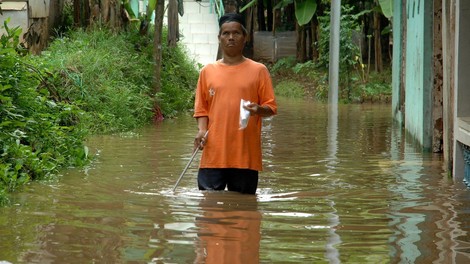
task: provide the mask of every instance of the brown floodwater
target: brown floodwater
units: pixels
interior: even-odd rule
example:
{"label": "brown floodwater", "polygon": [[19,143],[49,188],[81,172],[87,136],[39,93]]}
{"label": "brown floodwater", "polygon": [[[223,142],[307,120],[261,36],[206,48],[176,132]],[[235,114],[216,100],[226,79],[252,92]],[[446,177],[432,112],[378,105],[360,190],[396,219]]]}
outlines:
{"label": "brown floodwater", "polygon": [[257,196],[225,192],[201,192],[197,190],[196,179],[198,155],[173,193],[172,189],[191,156],[193,138],[196,132],[195,121],[189,116],[183,116],[128,133],[92,137],[87,144],[97,160],[86,170],[68,169],[57,180],[31,183],[11,197],[13,205],[0,209],[0,262],[23,263],[470,263],[470,206],[469,191],[463,183],[450,179],[443,170],[442,155],[421,152],[414,142],[392,121],[390,105],[342,105],[335,111],[323,104],[289,99],[279,99],[279,115],[264,121],[263,132],[264,170],[261,174]]}

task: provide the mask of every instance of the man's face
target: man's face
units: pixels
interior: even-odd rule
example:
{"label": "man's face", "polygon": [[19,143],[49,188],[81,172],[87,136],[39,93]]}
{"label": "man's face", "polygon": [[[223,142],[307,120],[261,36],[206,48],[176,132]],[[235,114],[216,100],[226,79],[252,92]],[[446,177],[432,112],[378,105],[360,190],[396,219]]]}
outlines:
{"label": "man's face", "polygon": [[245,45],[246,39],[244,32],[240,23],[236,22],[228,22],[221,25],[220,32],[218,37],[219,39],[219,43],[224,53],[230,56],[234,56],[242,54]]}

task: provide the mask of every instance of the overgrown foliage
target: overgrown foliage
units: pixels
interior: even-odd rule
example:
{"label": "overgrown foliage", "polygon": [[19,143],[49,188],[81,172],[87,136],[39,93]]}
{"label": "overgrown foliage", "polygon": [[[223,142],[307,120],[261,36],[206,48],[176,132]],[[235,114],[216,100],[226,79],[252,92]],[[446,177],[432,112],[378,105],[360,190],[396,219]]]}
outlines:
{"label": "overgrown foliage", "polygon": [[[301,97],[325,102],[328,98],[329,83],[328,85],[328,69],[317,64],[311,61],[304,63],[296,63],[294,58],[282,58],[270,68],[273,77],[276,95],[287,97]],[[346,103],[381,102],[388,102],[391,98],[391,67],[387,67],[382,73],[372,72],[367,80],[361,78],[359,72],[351,72],[348,89],[344,89],[340,82],[340,89],[339,98],[341,102]]]}
{"label": "overgrown foliage", "polygon": [[[196,62],[194,60],[190,60],[185,49],[181,45],[173,48],[163,44],[162,77],[162,91],[157,94],[156,96],[158,104],[162,110],[165,117],[174,117],[180,113],[192,108],[194,103],[195,89],[197,82],[201,65],[195,66]],[[164,36],[163,42],[167,44],[166,36],[168,35],[164,32],[163,36]]]}
{"label": "overgrown foliage", "polygon": [[29,64],[20,55],[19,36],[22,31],[18,28],[8,29],[7,21],[4,26],[7,33],[0,37],[0,186],[0,204],[2,205],[8,202],[7,193],[13,191],[30,180],[43,179],[57,172],[59,168],[69,166],[83,166],[87,161],[87,150],[83,143],[87,131],[79,125],[81,119],[87,114],[78,107],[65,101],[57,101],[44,86],[44,78],[47,74],[42,69]]}
{"label": "overgrown foliage", "polygon": [[[344,4],[342,7],[340,27],[340,58],[339,100],[345,103],[353,102],[376,101],[388,101],[391,96],[391,68],[389,67],[380,73],[369,71],[370,65],[364,64],[362,59],[363,55],[360,50],[358,41],[354,39],[354,34],[358,34],[361,30],[359,23],[361,14],[362,15],[370,11],[363,11],[357,14],[354,13],[354,8]],[[328,80],[329,61],[330,19],[329,12],[325,12],[324,16],[319,16],[319,21],[321,30],[318,44],[319,56],[318,60],[314,61],[308,61],[304,63],[297,63],[295,57],[289,57],[278,60],[271,68],[273,74],[273,78],[282,80],[276,84],[276,90],[279,95],[296,96],[301,95],[298,91],[300,86],[304,88],[303,97],[313,98],[323,101],[327,100],[329,87]]]}
{"label": "overgrown foliage", "polygon": [[[136,30],[117,34],[105,29],[96,29],[87,31],[80,30],[71,32],[66,36],[54,41],[46,52],[39,58],[35,60],[44,68],[49,69],[48,81],[55,87],[54,94],[60,100],[71,101],[80,105],[82,109],[89,113],[91,118],[87,119],[85,125],[90,128],[92,133],[109,133],[137,128],[150,122],[155,114],[161,114],[165,117],[173,117],[179,113],[192,108],[192,98],[198,72],[193,63],[188,59],[184,50],[180,47],[170,49],[165,44],[164,51],[162,80],[162,90],[158,95],[151,94],[153,64],[151,38],[139,35]],[[159,109],[154,108],[155,99],[158,103]]]}
{"label": "overgrown foliage", "polygon": [[129,43],[123,38],[106,30],[95,30],[88,32],[80,30],[69,33],[67,37],[63,37],[55,40],[47,51],[43,52],[39,58],[31,58],[42,68],[49,72],[47,80],[52,93],[57,100],[73,102],[89,113],[90,118],[83,120],[85,126],[89,127],[93,133],[100,131],[106,133],[135,128],[149,120],[152,115],[152,110],[151,98],[147,94],[149,90],[148,85],[151,81],[151,75],[148,74],[151,69],[151,62],[145,57],[133,51],[134,47],[129,47]]}
{"label": "overgrown foliage", "polygon": [[140,36],[136,28],[122,33],[115,33],[103,28],[96,28],[88,30],[69,31],[53,41],[41,56],[21,56],[18,47],[19,29],[11,29],[7,27],[9,34],[1,37],[0,66],[0,205],[7,202],[7,194],[31,180],[47,178],[58,173],[60,168],[72,166],[77,167],[84,166],[89,160],[87,149],[84,143],[89,134],[123,132],[148,124],[154,120],[155,116],[170,118],[192,108],[198,72],[194,62],[188,59],[185,50],[180,47],[170,48],[164,45],[162,80],[162,90],[157,94],[151,94],[153,66],[152,39],[148,36]]}

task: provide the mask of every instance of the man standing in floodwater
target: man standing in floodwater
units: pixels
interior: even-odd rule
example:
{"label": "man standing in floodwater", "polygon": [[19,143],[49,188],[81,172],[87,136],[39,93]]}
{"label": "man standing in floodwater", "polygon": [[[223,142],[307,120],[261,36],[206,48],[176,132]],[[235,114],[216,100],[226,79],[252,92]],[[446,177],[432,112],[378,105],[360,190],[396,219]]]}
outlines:
{"label": "man standing in floodwater", "polygon": [[[194,116],[197,120],[198,132],[195,138],[194,147],[204,149],[199,166],[198,179],[198,186],[200,190],[226,190],[255,195],[258,183],[258,172],[262,170],[261,134],[262,118],[277,114],[277,106],[270,74],[266,66],[243,56],[243,50],[246,42],[247,32],[242,15],[234,13],[227,13],[219,19],[219,44],[222,51],[222,59],[207,65],[201,70],[197,86],[194,111]],[[249,113],[245,118],[244,113]]]}

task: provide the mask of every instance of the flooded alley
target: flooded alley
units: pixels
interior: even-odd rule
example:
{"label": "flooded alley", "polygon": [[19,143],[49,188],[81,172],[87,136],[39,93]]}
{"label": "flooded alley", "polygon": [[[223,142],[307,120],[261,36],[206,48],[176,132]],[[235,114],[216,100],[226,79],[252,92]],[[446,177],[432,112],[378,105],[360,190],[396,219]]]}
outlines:
{"label": "flooded alley", "polygon": [[199,154],[173,193],[172,188],[191,157],[193,138],[197,132],[195,120],[188,115],[128,133],[92,137],[87,145],[97,159],[87,170],[68,169],[58,180],[29,184],[12,196],[12,206],[0,209],[0,261],[17,263],[275,263],[470,263],[470,190],[462,183],[453,181],[442,168],[442,155],[422,152],[393,121],[391,108],[388,104],[339,105],[337,115],[331,115],[327,105],[309,101],[279,98],[279,115],[264,121],[263,129],[264,170],[260,175],[257,196],[225,192],[201,192],[197,190],[196,175]]}

